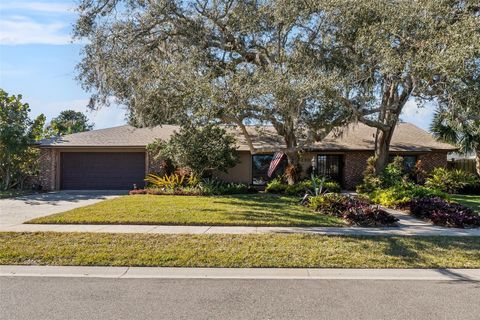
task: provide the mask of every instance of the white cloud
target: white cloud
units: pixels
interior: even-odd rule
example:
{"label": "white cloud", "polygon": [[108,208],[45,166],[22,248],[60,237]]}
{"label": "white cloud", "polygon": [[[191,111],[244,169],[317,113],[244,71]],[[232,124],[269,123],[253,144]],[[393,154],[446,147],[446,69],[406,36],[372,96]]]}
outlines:
{"label": "white cloud", "polygon": [[69,27],[68,24],[60,22],[52,22],[40,23],[26,17],[18,16],[13,16],[0,20],[0,44],[7,45],[32,44],[54,44],[58,45],[71,43],[71,37],[65,29]]}
{"label": "white cloud", "polygon": [[0,10],[4,11],[5,10],[24,10],[41,12],[50,13],[66,13],[73,12],[74,8],[71,4],[63,3],[58,3],[36,2],[27,2],[11,1],[9,2],[4,2],[0,3]]}

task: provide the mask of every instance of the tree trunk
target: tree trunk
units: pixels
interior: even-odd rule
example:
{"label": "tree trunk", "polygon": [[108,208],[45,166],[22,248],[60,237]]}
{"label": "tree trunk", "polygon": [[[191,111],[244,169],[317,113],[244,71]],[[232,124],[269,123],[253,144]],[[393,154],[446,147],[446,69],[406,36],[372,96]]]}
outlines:
{"label": "tree trunk", "polygon": [[391,127],[390,129],[385,131],[381,130],[378,131],[378,138],[375,149],[375,155],[376,159],[375,168],[375,174],[380,175],[385,167],[388,163],[389,155],[389,149],[391,141],[395,127]]}
{"label": "tree trunk", "polygon": [[291,151],[289,151],[285,152],[287,157],[288,164],[286,170],[286,174],[287,182],[289,185],[293,185],[297,183],[299,179],[300,174],[299,169],[299,161],[298,152],[295,150]]}
{"label": "tree trunk", "polygon": [[476,171],[479,176],[480,176],[480,149],[476,150]]}

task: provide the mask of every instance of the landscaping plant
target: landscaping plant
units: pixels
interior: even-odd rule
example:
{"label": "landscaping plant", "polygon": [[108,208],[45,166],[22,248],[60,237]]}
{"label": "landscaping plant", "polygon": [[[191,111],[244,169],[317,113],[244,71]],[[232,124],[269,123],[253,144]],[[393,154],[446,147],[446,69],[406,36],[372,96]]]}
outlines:
{"label": "landscaping plant", "polygon": [[439,190],[417,185],[411,182],[406,182],[388,188],[382,189],[378,189],[374,190],[368,194],[369,199],[373,202],[382,205],[386,207],[391,207],[395,208],[402,207],[407,207],[414,198],[430,197],[434,196],[446,199],[449,196],[444,192]]}
{"label": "landscaping plant", "polygon": [[159,176],[154,174],[148,174],[145,180],[149,183],[150,187],[146,189],[129,191],[131,195],[137,194],[176,195],[206,195],[241,194],[254,192],[256,191],[248,186],[249,185],[238,183],[229,183],[211,178],[199,179],[198,176],[193,173],[189,175],[175,173],[170,175]]}
{"label": "landscaping plant", "polygon": [[22,103],[22,95],[13,95],[9,96],[8,93],[0,89],[0,190],[18,189],[22,189],[35,184],[35,178],[38,174],[39,160],[39,150],[33,146],[37,140],[41,138],[43,133],[43,127],[45,120],[45,116],[41,114],[33,120],[29,118],[30,108],[28,103]]}
{"label": "landscaping plant", "polygon": [[334,181],[325,181],[325,178],[312,176],[311,180],[306,180],[298,182],[292,185],[283,182],[281,178],[279,177],[276,178],[267,183],[265,190],[268,193],[284,194],[294,196],[302,196],[306,193],[312,195],[316,195],[319,193],[332,192],[337,193],[341,191],[341,187],[339,183]]}
{"label": "landscaping plant", "polygon": [[472,186],[472,187],[480,183],[478,179],[475,175],[459,169],[449,170],[444,168],[438,167],[433,170],[431,174],[426,180],[425,185],[433,189],[437,189],[452,194],[458,193],[463,189]]}
{"label": "landscaping plant", "polygon": [[199,177],[211,177],[214,171],[218,171],[227,172],[228,169],[234,167],[238,162],[238,155],[236,149],[236,140],[234,136],[226,132],[226,130],[217,126],[210,124],[203,126],[198,126],[194,124],[184,124],[181,128],[179,132],[174,132],[168,141],[158,140],[148,146],[149,152],[157,159],[170,159],[175,167],[180,168],[185,168],[189,170]]}
{"label": "landscaping plant", "polygon": [[362,226],[388,226],[395,225],[398,219],[386,211],[381,209],[377,206],[372,205],[366,198],[362,197],[345,195],[333,193],[328,193],[326,194],[310,198],[309,206],[318,212],[325,214],[343,218],[344,219],[351,224]]}
{"label": "landscaping plant", "polygon": [[412,214],[420,218],[431,220],[434,224],[444,226],[461,228],[480,227],[480,216],[471,209],[458,203],[449,202],[444,199],[437,197],[426,197],[422,198],[413,199],[410,205],[410,209]]}

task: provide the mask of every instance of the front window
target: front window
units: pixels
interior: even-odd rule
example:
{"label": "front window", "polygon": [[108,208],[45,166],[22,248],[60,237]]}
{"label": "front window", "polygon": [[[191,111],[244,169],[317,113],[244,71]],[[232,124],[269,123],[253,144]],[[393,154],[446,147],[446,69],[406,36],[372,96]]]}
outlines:
{"label": "front window", "polygon": [[281,175],[284,173],[287,161],[285,156],[282,160],[273,174],[272,177],[268,177],[268,171],[272,160],[274,155],[272,154],[256,154],[252,156],[252,184],[260,186],[265,185],[269,181],[276,177]]}
{"label": "front window", "polygon": [[[413,155],[402,155],[404,156],[399,156],[403,158],[403,164],[405,171],[409,172],[413,170],[415,167],[417,160],[417,156]],[[389,162],[392,162],[397,155],[392,155],[390,156],[389,157]]]}
{"label": "front window", "polygon": [[341,182],[342,166],[342,155],[329,155],[321,154],[317,156],[317,174],[320,176],[326,177],[327,179],[336,181]]}

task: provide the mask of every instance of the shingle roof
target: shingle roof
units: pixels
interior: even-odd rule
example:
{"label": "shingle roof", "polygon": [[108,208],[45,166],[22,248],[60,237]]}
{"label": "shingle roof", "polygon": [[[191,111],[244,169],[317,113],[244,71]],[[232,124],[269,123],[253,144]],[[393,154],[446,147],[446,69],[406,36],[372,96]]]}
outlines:
{"label": "shingle roof", "polygon": [[[156,139],[168,139],[173,132],[179,130],[179,126],[168,125],[152,128],[135,128],[128,125],[79,133],[39,141],[39,147],[144,147]],[[332,132],[323,141],[312,144],[308,149],[315,150],[373,150],[375,129],[359,123],[340,130],[342,134]],[[390,149],[394,151],[422,151],[439,150],[452,151],[457,149],[452,145],[436,141],[431,134],[409,123],[400,123],[395,130]],[[271,151],[280,149],[285,146],[281,137],[277,135],[272,126],[264,126],[260,127],[248,127],[248,131],[251,133],[254,146],[259,151]],[[228,129],[237,136],[239,150],[250,150],[242,134],[236,129]]]}

